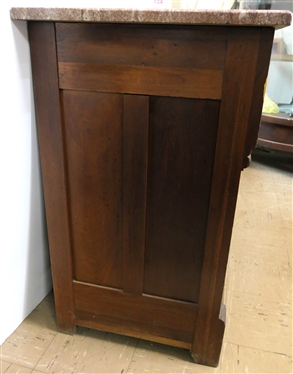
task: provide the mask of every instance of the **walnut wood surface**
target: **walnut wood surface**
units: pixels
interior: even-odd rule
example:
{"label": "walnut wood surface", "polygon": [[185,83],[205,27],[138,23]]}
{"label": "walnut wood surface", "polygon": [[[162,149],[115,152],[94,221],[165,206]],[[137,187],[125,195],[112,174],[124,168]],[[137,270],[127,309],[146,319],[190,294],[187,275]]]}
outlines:
{"label": "walnut wood surface", "polygon": [[213,366],[218,364],[225,324],[219,316],[240,174],[248,154],[256,138],[263,87],[268,65],[273,32],[270,28],[217,27],[191,26],[40,23],[33,22],[29,24],[36,108],[44,183],[58,324],[61,330],[69,332],[74,330],[76,324],[148,339],[190,349],[196,362]]}
{"label": "walnut wood surface", "polygon": [[150,127],[147,219],[146,238],[145,273],[144,293],[194,302],[198,302],[198,298],[205,241],[206,229],[215,151],[220,105],[219,101],[207,100],[181,99],[161,97],[151,97],[150,102]]}
{"label": "walnut wood surface", "polygon": [[[216,149],[214,170],[205,247],[205,252],[200,291],[198,313],[196,323],[193,350],[193,356],[196,362],[217,366],[224,332],[224,323],[219,318],[220,309],[231,236],[240,175],[243,164],[243,156],[247,131],[248,121],[251,117],[251,108],[254,99],[253,94],[255,82],[255,74],[257,67],[259,46],[261,41],[260,34],[260,29],[244,29],[238,28],[232,33],[229,38],[222,96],[217,145]],[[249,70],[243,69],[249,65]],[[236,84],[238,89],[233,90]]]}
{"label": "walnut wood surface", "polygon": [[56,31],[58,62],[85,63],[102,65],[131,66],[154,66],[159,67],[212,70],[222,70],[225,64],[226,52],[226,45],[231,28],[221,27],[193,27],[187,26],[133,25],[119,24],[115,25],[99,24],[65,23],[56,23]]}
{"label": "walnut wood surface", "polygon": [[222,72],[218,70],[189,69],[146,66],[128,66],[104,65],[77,63],[67,63],[59,62],[59,71],[60,87],[63,89],[73,90],[96,91],[119,93],[138,94],[164,96],[219,99],[221,94],[222,78]]}
{"label": "walnut wood surface", "polygon": [[146,216],[147,200],[147,181],[148,159],[149,116],[149,96],[124,95],[123,142],[123,267],[124,271],[123,280],[123,288],[124,292],[140,295],[143,293],[144,275],[145,239]]}
{"label": "walnut wood surface", "polygon": [[89,321],[93,324],[105,326],[112,325],[116,327],[118,331],[123,329],[127,336],[133,331],[140,334],[147,333],[157,337],[158,342],[161,336],[175,342],[171,345],[178,345],[179,342],[183,343],[185,347],[191,347],[194,326],[197,308],[194,304],[177,301],[132,294],[118,290],[100,287],[92,285],[74,282],[74,290],[76,313],[77,320]]}
{"label": "walnut wood surface", "polygon": [[255,82],[253,90],[253,102],[250,107],[250,117],[248,121],[248,126],[246,134],[246,139],[243,158],[243,168],[247,167],[250,162],[249,157],[256,145],[258,132],[259,132],[260,126],[259,127],[260,122],[264,91],[262,83],[267,77],[271,55],[271,46],[273,42],[274,34],[274,30],[269,28],[263,28],[259,30],[260,34],[260,41],[259,45],[258,58],[255,75]]}
{"label": "walnut wood surface", "polygon": [[68,184],[66,178],[66,172],[65,157],[63,145],[64,139],[62,129],[62,117],[59,94],[57,67],[57,62],[54,23],[33,22],[28,24],[28,28],[33,76],[36,117],[38,128],[38,135],[40,147],[43,183],[46,211],[53,280],[57,319],[59,328],[63,331],[73,333],[76,327],[72,283],[73,276],[72,265],[69,213],[68,194]]}
{"label": "walnut wood surface", "polygon": [[65,121],[64,131],[65,137],[65,149],[67,160],[67,166],[70,210],[74,279],[81,281],[117,288],[123,288],[122,270],[122,212],[122,140],[123,96],[116,94],[112,94],[92,92],[62,91],[63,114]]}
{"label": "walnut wood surface", "polygon": [[107,25],[65,24],[59,23],[56,27],[58,55],[59,61],[60,87],[65,89],[92,90],[107,92],[119,92],[124,93],[197,98],[206,98],[219,99],[221,94],[222,78],[222,73],[225,60],[225,48],[228,35],[228,28],[218,28],[215,34],[211,27],[196,27],[132,25]]}

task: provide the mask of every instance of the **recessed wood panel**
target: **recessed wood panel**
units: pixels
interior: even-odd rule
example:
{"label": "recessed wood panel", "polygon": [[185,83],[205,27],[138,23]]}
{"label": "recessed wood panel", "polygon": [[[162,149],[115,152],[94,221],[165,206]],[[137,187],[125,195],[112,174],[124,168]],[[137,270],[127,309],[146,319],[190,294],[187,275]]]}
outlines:
{"label": "recessed wood panel", "polygon": [[196,302],[198,298],[204,250],[206,225],[207,221],[217,133],[220,102],[207,100],[178,99],[153,97],[150,101],[150,131],[149,154],[148,183],[148,198],[144,289],[144,293],[171,298]]}
{"label": "recessed wood panel", "polygon": [[176,67],[206,69],[223,69],[225,61],[227,38],[231,29],[223,27],[162,25],[92,24],[72,23],[57,23],[56,29],[58,60],[64,62],[89,63],[112,65]]}
{"label": "recessed wood panel", "polygon": [[65,147],[68,171],[72,248],[74,263],[74,279],[111,287],[122,288],[122,149],[123,96],[116,94],[108,94],[85,92],[64,91],[62,95],[64,118]]}

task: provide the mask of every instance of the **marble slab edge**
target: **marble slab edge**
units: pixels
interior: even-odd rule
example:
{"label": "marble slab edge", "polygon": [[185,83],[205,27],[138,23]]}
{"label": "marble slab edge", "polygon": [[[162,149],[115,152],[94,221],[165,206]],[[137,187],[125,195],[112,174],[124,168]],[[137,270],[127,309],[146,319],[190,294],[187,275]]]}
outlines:
{"label": "marble slab edge", "polygon": [[290,25],[292,20],[292,14],[290,11],[252,10],[194,10],[172,9],[154,9],[140,10],[136,9],[76,8],[33,8],[15,7],[10,10],[11,19],[16,20],[21,20],[73,22],[90,22],[113,23],[134,23],[167,24],[201,25],[238,26],[264,26],[277,28],[282,28]]}

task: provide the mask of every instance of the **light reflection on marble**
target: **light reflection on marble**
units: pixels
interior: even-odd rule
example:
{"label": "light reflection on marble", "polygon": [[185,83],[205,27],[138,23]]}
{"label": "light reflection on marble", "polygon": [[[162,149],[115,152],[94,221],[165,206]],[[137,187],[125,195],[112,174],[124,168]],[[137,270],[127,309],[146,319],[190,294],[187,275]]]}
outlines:
{"label": "light reflection on marble", "polygon": [[292,20],[292,13],[288,11],[250,10],[199,10],[177,9],[150,9],[146,10],[130,9],[117,9],[111,8],[107,9],[97,8],[11,8],[11,19],[18,20],[57,21],[86,22],[132,23],[173,24],[204,25],[220,25],[243,26],[264,26],[280,28],[290,25]]}

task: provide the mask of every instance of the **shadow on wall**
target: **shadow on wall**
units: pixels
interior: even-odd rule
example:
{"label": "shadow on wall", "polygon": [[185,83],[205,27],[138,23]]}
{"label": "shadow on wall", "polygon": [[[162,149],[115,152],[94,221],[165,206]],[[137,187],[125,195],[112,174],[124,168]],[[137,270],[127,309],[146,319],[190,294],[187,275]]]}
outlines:
{"label": "shadow on wall", "polygon": [[23,294],[24,292],[23,301],[24,299],[23,311],[24,315],[29,314],[42,299],[49,293],[52,288],[52,282],[50,262],[49,257],[48,242],[44,204],[39,153],[37,135],[35,116],[33,92],[28,43],[27,26],[26,22],[20,21],[14,21],[12,24],[14,38],[17,51],[16,52],[18,59],[21,77],[28,82],[25,86],[27,91],[24,95],[27,101],[27,108],[31,112],[29,125],[31,126],[30,130],[30,170],[28,220],[28,232],[26,249],[28,252],[26,256],[26,269]]}

